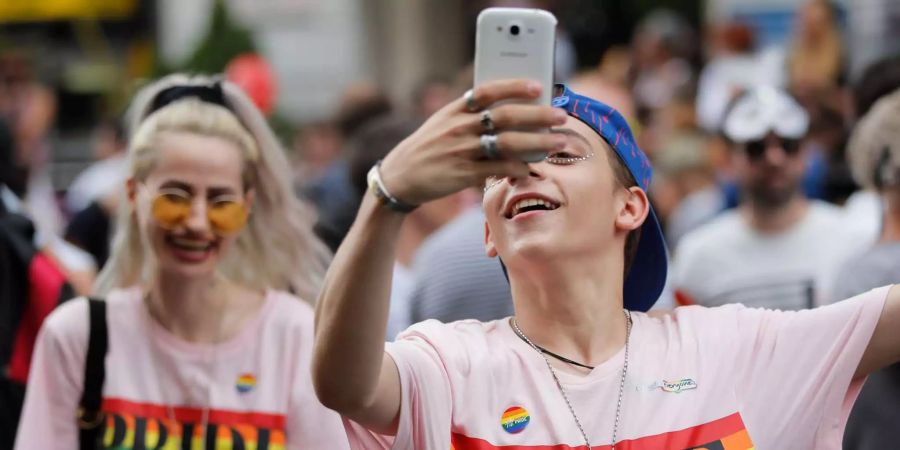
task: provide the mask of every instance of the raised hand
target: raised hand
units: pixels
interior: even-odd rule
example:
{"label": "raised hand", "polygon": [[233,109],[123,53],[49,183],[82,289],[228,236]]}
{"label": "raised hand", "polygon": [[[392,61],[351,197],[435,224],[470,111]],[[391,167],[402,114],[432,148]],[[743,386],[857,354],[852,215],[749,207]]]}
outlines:
{"label": "raised hand", "polygon": [[415,132],[393,149],[381,165],[381,178],[392,196],[406,203],[415,205],[439,198],[481,183],[490,176],[520,177],[528,174],[527,160],[533,158],[535,152],[546,152],[561,149],[566,145],[565,137],[540,131],[565,123],[567,116],[564,110],[548,106],[508,103],[489,109],[495,103],[507,100],[532,100],[540,96],[541,85],[527,80],[499,80],[486,83],[474,89],[470,94],[449,104],[434,114]]}

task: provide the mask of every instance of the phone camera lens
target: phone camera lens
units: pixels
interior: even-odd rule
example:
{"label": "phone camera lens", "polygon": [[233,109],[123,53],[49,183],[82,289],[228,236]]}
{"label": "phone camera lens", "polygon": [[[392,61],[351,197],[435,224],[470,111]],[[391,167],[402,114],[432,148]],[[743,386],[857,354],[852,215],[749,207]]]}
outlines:
{"label": "phone camera lens", "polygon": [[514,36],[518,36],[520,32],[520,27],[517,25],[512,25],[510,28],[510,33]]}

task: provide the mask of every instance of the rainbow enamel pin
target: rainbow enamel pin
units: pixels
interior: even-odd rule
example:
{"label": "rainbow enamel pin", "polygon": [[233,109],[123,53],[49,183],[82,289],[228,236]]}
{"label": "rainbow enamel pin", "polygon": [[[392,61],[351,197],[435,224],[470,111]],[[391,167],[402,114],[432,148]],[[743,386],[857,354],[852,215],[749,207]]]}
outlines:
{"label": "rainbow enamel pin", "polygon": [[239,393],[246,393],[250,391],[255,388],[257,380],[255,376],[249,373],[245,373],[238,376],[236,384],[236,388]]}
{"label": "rainbow enamel pin", "polygon": [[501,424],[505,432],[512,434],[517,434],[524,430],[530,421],[530,416],[527,410],[520,406],[513,406],[504,411],[501,418]]}

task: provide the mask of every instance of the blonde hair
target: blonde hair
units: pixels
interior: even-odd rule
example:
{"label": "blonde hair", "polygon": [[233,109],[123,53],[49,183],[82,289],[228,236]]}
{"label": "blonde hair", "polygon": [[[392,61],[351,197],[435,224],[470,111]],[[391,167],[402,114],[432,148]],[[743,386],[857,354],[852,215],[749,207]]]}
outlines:
{"label": "blonde hair", "polygon": [[[127,115],[130,135],[128,153],[130,176],[139,181],[145,179],[154,168],[160,135],[169,132],[186,132],[219,137],[233,143],[241,149],[244,161],[243,178],[246,188],[255,190],[255,201],[246,228],[241,231],[234,245],[219,264],[218,270],[229,279],[253,289],[277,289],[288,290],[311,303],[316,297],[331,256],[329,251],[312,232],[314,217],[313,211],[296,197],[293,191],[288,161],[276,137],[259,111],[240,88],[226,81],[220,81],[226,107],[192,97],[184,97],[151,112],[150,107],[158,93],[173,86],[210,86],[218,80],[207,77],[174,74],[166,77],[142,89],[135,97]],[[110,258],[98,278],[95,292],[104,296],[112,289],[150,282],[156,270],[156,260],[141,236],[131,202],[122,201]]]}
{"label": "blonde hair", "polygon": [[852,132],[848,145],[847,156],[852,174],[857,183],[866,188],[895,188],[900,182],[897,178],[900,174],[900,88],[879,99],[872,107],[858,122]]}

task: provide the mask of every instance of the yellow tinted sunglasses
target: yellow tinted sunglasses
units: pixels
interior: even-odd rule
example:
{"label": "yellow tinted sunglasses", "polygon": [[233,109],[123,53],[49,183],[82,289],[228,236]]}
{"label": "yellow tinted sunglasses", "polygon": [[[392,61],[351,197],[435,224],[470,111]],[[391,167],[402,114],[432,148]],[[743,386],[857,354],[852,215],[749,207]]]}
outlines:
{"label": "yellow tinted sunglasses", "polygon": [[[245,226],[248,216],[248,212],[244,202],[230,196],[224,196],[211,199],[207,206],[207,217],[211,227],[217,234],[230,234],[238,231]],[[185,223],[191,215],[192,199],[187,193],[179,190],[161,190],[153,200],[152,205],[152,214],[161,226],[168,229],[174,228]]]}

